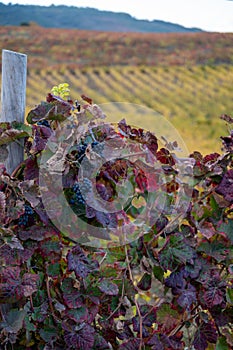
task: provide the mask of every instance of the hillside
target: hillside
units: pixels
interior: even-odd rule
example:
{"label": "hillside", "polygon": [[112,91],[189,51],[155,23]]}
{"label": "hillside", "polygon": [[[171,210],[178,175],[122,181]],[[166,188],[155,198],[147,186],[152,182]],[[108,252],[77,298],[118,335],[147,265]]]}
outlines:
{"label": "hillside", "polygon": [[145,20],[138,20],[127,14],[123,13],[116,13],[108,11],[101,11],[91,8],[80,8],[72,6],[56,6],[52,5],[48,7],[35,5],[14,5],[10,4],[6,5],[0,2],[0,25],[12,25],[17,26],[22,24],[27,25],[31,22],[36,22],[39,26],[54,28],[67,28],[87,30],[109,31],[122,32],[157,32],[161,33],[178,32],[198,32],[202,30],[195,28],[187,28],[180,25],[158,20],[151,21]]}
{"label": "hillside", "polygon": [[37,68],[49,66],[57,67],[61,65],[67,65],[76,67],[95,66],[122,65],[136,65],[157,66],[209,64],[233,63],[233,33],[170,33],[166,34],[152,33],[121,33],[64,29],[44,28],[36,26],[27,27],[3,26],[0,29],[0,48],[21,52],[28,55],[28,63],[29,67]]}

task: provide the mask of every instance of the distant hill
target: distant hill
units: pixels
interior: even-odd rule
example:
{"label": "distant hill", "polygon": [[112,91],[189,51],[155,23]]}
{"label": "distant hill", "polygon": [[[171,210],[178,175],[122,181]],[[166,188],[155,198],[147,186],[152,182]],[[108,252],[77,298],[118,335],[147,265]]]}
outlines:
{"label": "distant hill", "polygon": [[91,8],[82,8],[71,6],[58,6],[52,5],[48,7],[35,5],[14,5],[10,3],[7,6],[0,2],[0,26],[12,25],[15,26],[24,25],[28,25],[32,22],[36,22],[38,25],[49,28],[59,28],[106,31],[121,32],[155,32],[159,33],[200,32],[202,29],[194,28],[187,28],[180,25],[158,20],[151,21],[145,20],[138,20],[125,13],[117,13],[106,11],[101,11]]}

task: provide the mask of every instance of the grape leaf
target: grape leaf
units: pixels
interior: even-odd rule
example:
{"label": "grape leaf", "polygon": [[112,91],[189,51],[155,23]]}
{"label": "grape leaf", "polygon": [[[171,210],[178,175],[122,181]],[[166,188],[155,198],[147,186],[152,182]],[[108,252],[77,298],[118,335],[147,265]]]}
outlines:
{"label": "grape leaf", "polygon": [[50,343],[55,341],[58,337],[60,331],[59,327],[55,326],[50,320],[51,319],[46,319],[45,324],[44,322],[44,327],[39,330],[39,333],[41,337],[46,343]]}
{"label": "grape leaf", "polygon": [[233,203],[233,169],[229,169],[224,175],[221,182],[220,183],[215,190],[217,193],[223,195],[224,198],[231,203]]}
{"label": "grape leaf", "polygon": [[171,166],[175,165],[175,161],[173,157],[170,152],[166,149],[165,148],[161,148],[156,154],[157,159],[163,164],[166,164]]}
{"label": "grape leaf", "polygon": [[72,308],[76,308],[80,307],[84,305],[84,302],[82,294],[73,286],[73,280],[70,278],[65,278],[62,283],[61,289],[62,289],[63,294],[63,298],[67,306],[72,309]]}
{"label": "grape leaf", "polygon": [[184,289],[180,289],[179,292],[179,297],[177,298],[177,302],[181,307],[186,308],[190,308],[191,304],[197,301],[196,290],[196,288],[189,283]]}
{"label": "grape leaf", "polygon": [[142,290],[146,291],[150,289],[151,287],[152,277],[151,279],[151,274],[145,273],[140,280],[137,285],[137,287],[141,289]]}
{"label": "grape leaf", "polygon": [[183,268],[181,271],[175,271],[170,274],[170,276],[165,279],[165,284],[167,287],[174,288],[182,289],[185,288],[186,284],[186,280],[184,278],[185,272]]}
{"label": "grape leaf", "polygon": [[27,297],[32,295],[33,293],[37,291],[38,287],[38,283],[39,279],[40,278],[38,274],[25,273],[24,275],[23,275],[21,288],[23,296]]}
{"label": "grape leaf", "polygon": [[86,278],[90,273],[95,271],[96,270],[97,270],[99,265],[97,261],[95,260],[88,259],[84,253],[79,245],[76,245],[72,250],[68,252],[67,257],[68,265],[68,269],[75,272],[76,277]]}
{"label": "grape leaf", "polygon": [[135,339],[131,339],[123,343],[119,346],[119,350],[132,350],[139,349],[140,343],[140,339],[134,338]]}
{"label": "grape leaf", "polygon": [[161,331],[166,334],[169,334],[171,330],[173,330],[180,322],[180,316],[176,310],[173,309],[172,310],[170,305],[166,303],[164,303],[158,308],[157,313],[157,322],[160,326]]}
{"label": "grape leaf", "polygon": [[171,270],[175,268],[178,265],[189,263],[193,263],[196,254],[192,247],[188,245],[185,241],[183,236],[178,234],[174,234],[170,236],[169,236],[164,247],[160,250],[159,255],[159,260],[162,267],[166,270],[168,269]]}
{"label": "grape leaf", "polygon": [[67,310],[66,315],[72,320],[78,323],[83,323],[81,322],[87,321],[88,315],[88,310],[85,306],[81,306],[81,307],[75,309]]}
{"label": "grape leaf", "polygon": [[37,162],[37,158],[35,157],[31,157],[25,160],[24,178],[26,180],[32,180],[34,181],[38,179],[39,177],[39,167]]}
{"label": "grape leaf", "polygon": [[208,342],[211,343],[215,344],[217,340],[217,333],[215,328],[212,322],[204,323],[203,321],[196,331],[194,337],[193,345],[196,350],[206,350],[208,346]]}
{"label": "grape leaf", "polygon": [[100,334],[96,333],[95,334],[95,338],[94,345],[93,349],[98,350],[109,350],[109,344],[107,342]]}
{"label": "grape leaf", "polygon": [[201,242],[201,244],[197,247],[197,251],[202,252],[203,252],[209,256],[214,258],[218,262],[220,262],[224,260],[228,254],[229,252],[225,245],[218,241],[209,242],[207,241],[205,242]]}
{"label": "grape leaf", "polygon": [[58,278],[61,274],[61,266],[60,262],[54,262],[56,263],[51,263],[46,266],[47,275],[52,278]]}
{"label": "grape leaf", "polygon": [[158,334],[154,334],[147,343],[147,345],[151,346],[151,349],[154,350],[164,350],[164,347],[162,343],[159,338]]}
{"label": "grape leaf", "polygon": [[213,306],[220,305],[225,301],[226,289],[226,283],[218,278],[216,277],[212,277],[211,279],[206,282],[205,287],[204,295],[203,296],[207,307],[211,309]]}
{"label": "grape leaf", "polygon": [[231,303],[229,304],[233,305],[233,288],[228,288],[227,291],[226,296],[228,303]]}
{"label": "grape leaf", "polygon": [[65,330],[64,337],[64,338],[66,345],[66,349],[68,350],[77,349],[88,350],[92,350],[93,348],[94,340],[94,336],[95,332],[94,328],[87,324],[83,323],[79,325],[79,327],[76,325],[71,328],[71,330]]}
{"label": "grape leaf", "polygon": [[4,193],[2,192],[0,192],[0,221],[2,222],[5,217],[6,202],[6,198]]}
{"label": "grape leaf", "polygon": [[45,149],[46,145],[48,140],[52,134],[52,132],[51,128],[45,126],[39,125],[33,125],[33,134],[34,132],[33,142],[32,146],[31,151],[36,153],[41,151]]}
{"label": "grape leaf", "polygon": [[217,342],[215,350],[229,350],[229,347],[225,337],[219,337]]}
{"label": "grape leaf", "polygon": [[5,315],[4,316],[4,322],[3,320],[0,324],[0,328],[4,330],[5,332],[10,333],[18,333],[18,331],[22,328],[23,324],[24,316],[25,318],[26,313],[24,310],[12,309]]}
{"label": "grape leaf", "polygon": [[99,289],[104,293],[107,295],[117,295],[119,292],[118,286],[114,283],[112,282],[108,279],[104,279],[100,281],[99,285]]}
{"label": "grape leaf", "polygon": [[4,131],[0,133],[0,146],[10,143],[21,138],[23,138],[29,136],[28,133],[23,130],[19,130],[12,128],[5,130]]}
{"label": "grape leaf", "polygon": [[219,231],[217,232],[223,233],[227,236],[231,243],[233,244],[233,220],[231,219],[227,220],[229,221],[223,223],[219,226],[217,230]]}
{"label": "grape leaf", "polygon": [[32,315],[32,320],[33,320],[40,323],[45,321],[44,320],[46,319],[48,310],[48,304],[47,302],[43,302],[42,304],[36,307],[34,307]]}

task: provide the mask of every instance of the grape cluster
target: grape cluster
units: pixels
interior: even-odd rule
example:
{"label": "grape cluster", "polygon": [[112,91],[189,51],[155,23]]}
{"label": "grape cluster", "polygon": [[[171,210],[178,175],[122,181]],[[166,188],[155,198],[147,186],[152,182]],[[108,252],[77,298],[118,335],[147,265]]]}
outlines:
{"label": "grape cluster", "polygon": [[91,146],[94,152],[100,155],[103,155],[104,146],[104,142],[101,142],[101,143],[97,141],[93,141],[95,142],[92,142]]}
{"label": "grape cluster", "polygon": [[77,154],[77,160],[81,163],[84,157],[85,157],[86,147],[87,149],[87,144],[85,143],[80,143],[77,148],[78,153]]}
{"label": "grape cluster", "polygon": [[50,128],[50,125],[48,121],[44,119],[42,121],[41,119],[38,123],[37,121],[37,125],[45,126]]}
{"label": "grape cluster", "polygon": [[86,194],[90,192],[92,187],[92,183],[91,182],[88,178],[84,178],[79,184],[80,191],[84,194]]}
{"label": "grape cluster", "polygon": [[34,214],[34,210],[29,205],[25,205],[24,212],[24,214],[20,216],[18,224],[20,226],[27,226],[29,222],[30,218],[32,218]]}
{"label": "grape cluster", "polygon": [[70,204],[77,205],[85,205],[85,201],[84,197],[91,191],[92,185],[91,181],[89,179],[85,178],[80,182],[77,182],[73,185],[72,190],[74,193],[74,194],[70,200]]}

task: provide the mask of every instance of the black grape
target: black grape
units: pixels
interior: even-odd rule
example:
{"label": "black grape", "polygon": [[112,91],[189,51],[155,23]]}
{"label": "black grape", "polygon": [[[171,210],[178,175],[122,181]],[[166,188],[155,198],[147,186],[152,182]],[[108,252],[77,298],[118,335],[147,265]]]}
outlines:
{"label": "black grape", "polygon": [[18,223],[19,226],[27,226],[29,223],[30,217],[31,219],[34,214],[34,210],[28,205],[25,205],[24,212],[24,214],[20,216]]}
{"label": "black grape", "polygon": [[50,125],[48,121],[44,119],[45,120],[42,120],[38,122],[37,121],[37,125],[45,126],[50,128]]}

